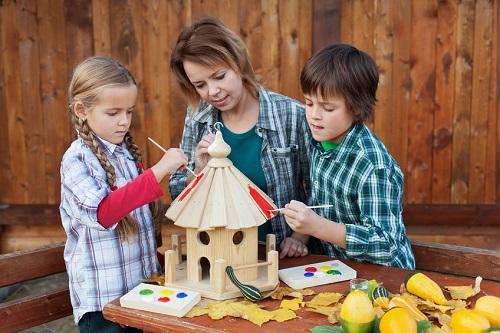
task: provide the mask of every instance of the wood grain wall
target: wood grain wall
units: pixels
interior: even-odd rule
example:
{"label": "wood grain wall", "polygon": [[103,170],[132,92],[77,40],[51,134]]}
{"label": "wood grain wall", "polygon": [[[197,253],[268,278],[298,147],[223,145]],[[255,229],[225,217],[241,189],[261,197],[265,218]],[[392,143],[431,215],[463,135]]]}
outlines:
{"label": "wood grain wall", "polygon": [[298,78],[303,63],[316,50],[338,40],[351,43],[372,55],[380,66],[381,78],[377,109],[369,124],[388,147],[406,173],[406,202],[411,203],[500,203],[500,154],[498,28],[499,5],[497,0],[427,0],[423,1],[373,0],[273,0],[247,1],[223,0],[96,0],[92,1],[74,0],[0,0],[0,204],[57,204],[59,200],[59,164],[62,155],[74,136],[67,113],[66,90],[73,66],[86,57],[95,54],[114,56],[129,68],[138,80],[140,88],[138,106],[133,127],[137,141],[144,151],[150,164],[159,159],[161,153],[145,141],[149,135],[166,147],[177,146],[181,137],[186,104],[169,72],[168,63],[170,51],[181,28],[196,18],[205,15],[217,16],[241,36],[247,44],[255,70],[266,87],[301,100]]}

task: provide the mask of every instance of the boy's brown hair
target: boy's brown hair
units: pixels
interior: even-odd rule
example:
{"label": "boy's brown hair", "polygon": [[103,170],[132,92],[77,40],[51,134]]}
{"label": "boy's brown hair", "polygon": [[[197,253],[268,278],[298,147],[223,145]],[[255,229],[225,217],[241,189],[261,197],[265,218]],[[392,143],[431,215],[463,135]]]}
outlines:
{"label": "boy's brown hair", "polygon": [[184,71],[183,61],[189,61],[206,66],[223,65],[228,67],[241,75],[244,86],[254,98],[258,98],[258,86],[254,71],[251,65],[248,53],[244,43],[238,35],[226,27],[222,22],[215,18],[211,17],[205,17],[196,21],[190,26],[183,29],[179,35],[171,56],[170,63],[170,67],[175,77],[180,85],[182,91],[192,106],[197,106],[200,101],[200,97]]}
{"label": "boy's brown hair", "polygon": [[354,115],[354,122],[361,123],[372,114],[376,103],[376,94],[379,78],[377,66],[372,58],[364,52],[348,44],[334,44],[321,50],[308,59],[301,72],[300,81],[302,90],[305,95],[312,95],[319,96],[326,100],[329,97],[341,97],[344,99],[346,106]]}

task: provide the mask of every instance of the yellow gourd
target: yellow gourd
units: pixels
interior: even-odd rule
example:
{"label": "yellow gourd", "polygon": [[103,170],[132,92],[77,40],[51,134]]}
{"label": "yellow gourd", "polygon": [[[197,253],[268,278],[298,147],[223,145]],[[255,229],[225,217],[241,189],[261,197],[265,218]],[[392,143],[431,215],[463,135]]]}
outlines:
{"label": "yellow gourd", "polygon": [[398,307],[394,307],[387,312],[381,317],[379,325],[379,329],[380,333],[417,333],[417,322],[408,311],[404,308]]}
{"label": "yellow gourd", "polygon": [[450,324],[452,328],[454,333],[482,333],[490,327],[490,325],[487,319],[476,311],[468,309],[461,309],[452,314]]}
{"label": "yellow gourd", "polygon": [[399,307],[404,308],[411,314],[414,319],[418,321],[423,320],[427,320],[427,318],[417,307],[411,299],[400,296],[395,296],[390,300],[389,305],[388,304],[389,309],[396,307]]}
{"label": "yellow gourd", "polygon": [[412,294],[420,297],[426,299],[431,300],[437,304],[442,305],[447,305],[448,302],[438,284],[424,274],[419,272],[410,274],[406,279],[405,284],[406,290]]}
{"label": "yellow gourd", "polygon": [[488,319],[492,327],[493,326],[500,326],[500,298],[495,296],[482,296],[476,301],[475,305],[474,310],[478,312]]}
{"label": "yellow gourd", "polygon": [[366,333],[370,332],[373,326],[375,315],[374,309],[370,300],[366,293],[360,290],[354,290],[348,294],[342,305],[340,315],[340,322],[343,328],[346,333]]}

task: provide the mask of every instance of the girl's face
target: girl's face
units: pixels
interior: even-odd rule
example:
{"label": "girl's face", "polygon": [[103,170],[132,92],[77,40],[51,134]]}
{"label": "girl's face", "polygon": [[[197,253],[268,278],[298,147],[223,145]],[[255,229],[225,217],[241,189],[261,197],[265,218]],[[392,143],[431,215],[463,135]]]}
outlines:
{"label": "girl's face", "polygon": [[341,142],[344,136],[354,123],[354,116],[346,107],[344,99],[339,97],[331,97],[324,100],[317,96],[304,95],[305,101],[306,117],[314,139],[319,142],[326,141],[337,142]]}
{"label": "girl's face", "polygon": [[87,120],[89,126],[94,132],[99,137],[114,144],[118,144],[122,143],[125,135],[128,131],[131,123],[132,115],[136,103],[137,95],[137,87],[132,84],[128,86],[105,87],[98,96],[96,104],[90,108],[85,108],[79,101],[75,105],[75,111],[78,117],[82,118]]}
{"label": "girl's face", "polygon": [[190,81],[195,88],[202,99],[222,111],[228,111],[233,110],[237,107],[246,91],[243,85],[241,76],[233,70],[223,65],[207,66],[189,61],[183,61],[184,69]]}

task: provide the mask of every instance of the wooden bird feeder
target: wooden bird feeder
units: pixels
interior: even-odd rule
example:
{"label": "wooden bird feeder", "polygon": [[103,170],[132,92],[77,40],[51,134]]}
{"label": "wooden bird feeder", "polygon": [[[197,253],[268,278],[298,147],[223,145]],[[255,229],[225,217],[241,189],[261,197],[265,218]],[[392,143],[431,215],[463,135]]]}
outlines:
{"label": "wooden bird feeder", "polygon": [[274,289],[278,283],[278,253],[275,248],[275,235],[268,234],[266,240],[267,261],[258,262],[258,226],[264,223],[274,215],[270,210],[277,209],[272,200],[236,168],[228,158],[231,148],[224,142],[221,132],[217,131],[215,139],[208,151],[211,157],[207,165],[172,203],[166,214],[178,226],[186,228],[186,240],[187,260],[183,262],[181,257],[179,235],[172,235],[173,249],[165,252],[165,285],[199,291],[202,296],[218,300],[223,300],[241,296],[241,292],[231,282],[226,275],[225,270],[227,266],[232,266],[240,282],[252,285],[263,291]]}

